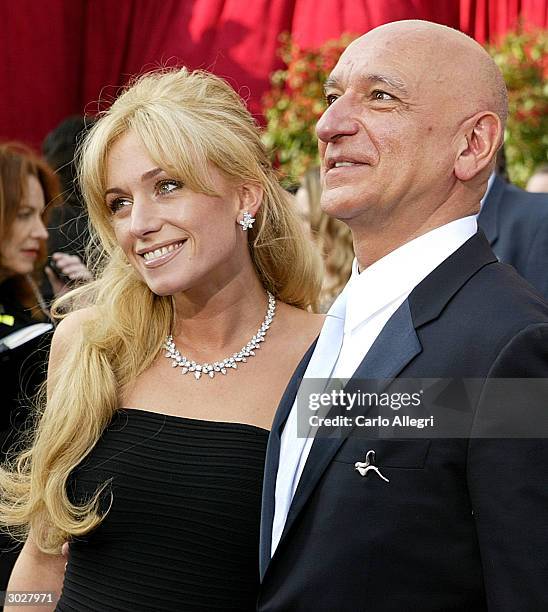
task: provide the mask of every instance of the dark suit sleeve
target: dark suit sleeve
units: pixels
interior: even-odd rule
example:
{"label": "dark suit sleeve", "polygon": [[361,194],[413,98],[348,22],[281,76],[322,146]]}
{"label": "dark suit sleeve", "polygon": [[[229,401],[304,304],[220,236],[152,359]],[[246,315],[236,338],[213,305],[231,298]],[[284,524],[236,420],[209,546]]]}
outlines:
{"label": "dark suit sleeve", "polygon": [[546,223],[539,223],[532,241],[528,246],[528,255],[524,266],[523,275],[548,301],[548,218]]}
{"label": "dark suit sleeve", "polygon": [[[504,612],[548,610],[548,437],[519,439],[508,436],[504,439],[471,438],[469,445],[467,476],[480,549],[488,609],[498,612]],[[539,389],[546,388],[540,379],[548,377],[548,324],[539,324],[530,326],[515,335],[501,351],[492,368],[477,410],[476,428],[491,420],[493,410],[498,409],[503,418],[516,407],[512,392],[501,400],[500,392],[493,403],[498,378],[537,378],[538,385],[523,385],[523,389],[530,397],[522,397],[519,402],[520,415],[516,423],[526,423],[525,419],[535,419],[548,411],[548,398],[540,396]]]}

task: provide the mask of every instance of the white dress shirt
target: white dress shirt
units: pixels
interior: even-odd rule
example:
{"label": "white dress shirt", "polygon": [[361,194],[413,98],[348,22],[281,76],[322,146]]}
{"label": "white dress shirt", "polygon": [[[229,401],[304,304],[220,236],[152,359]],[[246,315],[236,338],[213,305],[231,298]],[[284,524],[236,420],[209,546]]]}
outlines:
{"label": "white dress shirt", "polygon": [[[418,284],[471,237],[477,232],[476,215],[459,219],[431,231],[401,246],[359,273],[356,259],[354,263],[351,278],[328,312],[314,352],[304,375],[305,378],[351,378],[355,371],[390,318]],[[273,556],[280,540],[294,494],[305,466],[313,441],[313,436],[298,438],[297,433],[297,401],[295,401],[281,436],[280,454],[275,493],[275,513],[273,522],[271,552]]]}

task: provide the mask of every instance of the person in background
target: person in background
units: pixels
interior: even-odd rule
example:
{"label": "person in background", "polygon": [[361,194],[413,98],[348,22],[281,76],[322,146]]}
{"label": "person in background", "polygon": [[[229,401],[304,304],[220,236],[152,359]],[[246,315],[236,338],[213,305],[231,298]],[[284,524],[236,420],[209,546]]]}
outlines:
{"label": "person in background", "polygon": [[548,164],[544,164],[535,169],[535,171],[529,179],[526,186],[526,191],[534,193],[548,193]]}
{"label": "person in background", "polygon": [[334,300],[343,289],[351,275],[354,256],[351,232],[345,224],[338,220],[325,214],[320,207],[321,190],[320,173],[319,168],[311,168],[305,173],[302,182],[295,195],[297,209],[306,229],[319,249],[324,261],[324,280],[320,297],[320,312],[327,312]]}
{"label": "person in background", "polygon": [[506,162],[503,146],[497,156],[496,168],[489,179],[486,193],[481,202],[481,208],[478,218],[478,225],[484,232],[493,250],[501,262],[506,263],[514,267],[518,273],[536,288],[548,300],[548,193],[530,193],[510,183],[506,170]]}
{"label": "person in background", "polygon": [[[46,136],[42,145],[42,152],[46,160],[56,173],[60,180],[62,197],[49,215],[49,228],[48,251],[51,267],[58,278],[65,282],[85,282],[91,280],[91,273],[81,263],[87,261],[86,249],[89,243],[88,220],[78,182],[75,158],[77,148],[94,122],[94,118],[76,115],[66,118]],[[50,293],[46,287],[45,291],[50,298]]]}
{"label": "person in background", "polygon": [[[50,168],[28,148],[18,143],[0,144],[0,369],[2,381],[2,398],[0,416],[0,458],[4,461],[7,450],[28,416],[28,402],[23,399],[34,394],[44,379],[50,336],[47,332],[51,328],[48,308],[38,287],[46,257],[46,242],[48,235],[45,224],[45,207],[59,197],[58,181]],[[6,536],[1,536],[0,544],[0,590],[4,590],[17,554],[13,549],[15,544]]]}
{"label": "person in background", "polygon": [[[258,555],[261,489],[268,433],[275,409],[291,374],[321,328],[323,317],[306,311],[317,302],[321,281],[321,260],[310,242],[305,239],[295,212],[267,158],[258,127],[239,96],[226,82],[206,72],[178,69],[144,75],[123,92],[88,133],[81,154],[81,184],[92,224],[105,251],[105,267],[97,279],[62,299],[65,306],[76,296],[88,300],[89,307],[71,312],[58,326],[52,344],[46,401],[32,443],[15,468],[0,470],[0,520],[4,525],[21,526],[29,532],[8,586],[14,591],[63,591],[56,610],[146,611],[151,610],[255,610],[258,585]],[[70,547],[67,569],[60,547],[69,539]]]}

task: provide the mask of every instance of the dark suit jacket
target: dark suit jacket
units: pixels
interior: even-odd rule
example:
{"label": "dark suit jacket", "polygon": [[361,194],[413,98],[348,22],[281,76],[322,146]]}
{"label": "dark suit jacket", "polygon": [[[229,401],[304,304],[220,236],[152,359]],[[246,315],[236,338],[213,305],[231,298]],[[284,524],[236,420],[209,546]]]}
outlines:
{"label": "dark suit jacket", "polygon": [[512,266],[546,298],[548,298],[548,194],[530,193],[504,181],[500,177],[496,176],[484,203],[478,221],[499,260]]}
{"label": "dark suit jacket", "polygon": [[[316,438],[293,500],[278,548],[270,560],[271,531],[281,432],[312,351],[308,351],[289,384],[275,418],[267,452],[261,527],[261,567],[262,589],[258,604],[259,611],[368,612],[410,611],[437,612],[490,610],[504,612],[548,610],[548,444],[546,440],[513,439],[410,439]],[[548,305],[513,269],[498,262],[480,231],[420,283],[388,322],[356,372],[353,378],[502,378],[548,376]],[[389,484],[376,477],[361,478],[353,462],[363,461],[366,449],[376,450],[376,462]],[[479,392],[471,401],[477,416],[482,412]]]}

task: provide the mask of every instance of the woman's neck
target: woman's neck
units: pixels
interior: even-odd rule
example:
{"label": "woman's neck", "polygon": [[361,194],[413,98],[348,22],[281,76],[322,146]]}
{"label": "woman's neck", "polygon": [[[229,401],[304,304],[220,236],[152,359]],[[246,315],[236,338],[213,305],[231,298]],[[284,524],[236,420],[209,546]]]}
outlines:
{"label": "woman's neck", "polygon": [[256,275],[254,274],[244,283],[240,277],[208,295],[205,291],[190,291],[175,297],[175,319],[172,333],[175,343],[181,351],[195,359],[207,359],[237,350],[254,335],[266,314],[268,300],[266,292]]}

